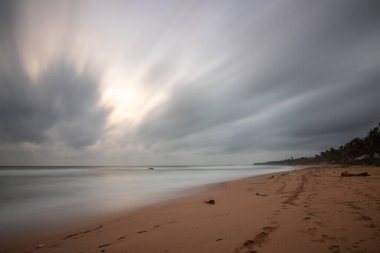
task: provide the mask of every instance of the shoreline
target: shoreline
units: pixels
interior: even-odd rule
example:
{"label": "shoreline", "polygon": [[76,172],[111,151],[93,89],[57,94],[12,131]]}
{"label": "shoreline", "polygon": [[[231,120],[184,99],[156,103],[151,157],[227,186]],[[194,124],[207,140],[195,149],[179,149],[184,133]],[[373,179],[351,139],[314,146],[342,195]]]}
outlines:
{"label": "shoreline", "polygon": [[[153,204],[128,213],[111,215],[88,226],[83,224],[80,229],[63,228],[59,232],[27,239],[14,238],[13,242],[0,241],[0,251],[9,252],[79,252],[249,252],[345,252],[356,251],[375,252],[380,231],[380,183],[380,168],[360,167],[345,168],[334,166],[321,166],[256,176],[198,187],[188,196]],[[351,172],[368,171],[371,176],[363,178],[341,178],[340,173],[346,170]],[[212,205],[203,201],[214,199],[216,203]]]}
{"label": "shoreline", "polygon": [[[30,225],[25,226],[27,230],[12,231],[7,234],[0,234],[0,250],[2,249],[1,244],[7,243],[19,245],[20,239],[22,242],[29,241],[35,241],[41,238],[50,237],[52,234],[56,236],[61,236],[67,233],[78,230],[84,230],[99,223],[108,223],[120,218],[134,213],[146,208],[152,208],[159,205],[183,199],[190,198],[195,195],[213,189],[215,185],[226,183],[244,180],[246,179],[275,174],[289,172],[287,171],[282,171],[278,172],[271,172],[267,174],[261,174],[235,179],[231,179],[224,181],[208,183],[194,186],[189,186],[177,190],[177,193],[170,193],[152,202],[134,207],[121,208],[107,212],[89,216],[84,218],[72,217],[63,221],[62,220],[52,225],[40,224],[40,226],[34,225],[30,226]],[[295,170],[298,167],[298,170],[304,168],[300,166],[287,166],[288,167],[292,167],[291,171]],[[69,206],[65,206],[64,209],[69,208]]]}
{"label": "shoreline", "polygon": [[[13,225],[6,229],[6,226],[0,229],[0,241],[4,241],[11,240],[17,236],[17,243],[21,240],[30,239],[31,235],[34,237],[41,237],[55,233],[65,231],[69,232],[80,227],[86,227],[99,221],[106,222],[116,217],[120,217],[137,211],[141,209],[159,204],[173,201],[191,196],[205,189],[210,185],[225,182],[240,180],[246,178],[260,176],[262,172],[256,175],[240,176],[237,178],[210,180],[216,182],[208,182],[204,183],[194,182],[193,185],[178,187],[174,190],[163,192],[156,194],[154,198],[149,198],[149,202],[145,200],[128,202],[129,199],[124,197],[110,198],[94,202],[87,202],[87,204],[77,203],[62,206],[54,209],[50,208],[46,215],[41,220],[41,215],[37,215],[37,219],[31,222],[28,220],[34,220],[29,218],[26,222],[20,222],[18,226]],[[277,170],[278,166],[265,166],[268,174],[277,173],[270,168],[272,167]],[[18,216],[22,219],[28,215],[28,212],[24,212]],[[287,166],[289,170],[293,170],[295,166]],[[40,214],[45,213],[44,209],[40,208]],[[70,210],[73,209],[77,211],[77,216]],[[117,208],[108,208],[108,203],[112,206]],[[158,174],[162,173],[158,169]],[[36,216],[35,212],[31,214]],[[259,170],[261,166],[257,166]],[[7,225],[6,221],[3,225]]]}

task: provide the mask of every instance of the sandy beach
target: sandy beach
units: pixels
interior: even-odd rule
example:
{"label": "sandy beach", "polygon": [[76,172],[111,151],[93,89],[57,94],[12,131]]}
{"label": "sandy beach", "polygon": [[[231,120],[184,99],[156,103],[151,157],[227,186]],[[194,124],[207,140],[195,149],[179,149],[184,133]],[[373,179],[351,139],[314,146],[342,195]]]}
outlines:
{"label": "sandy beach", "polygon": [[[248,178],[240,180],[209,185],[198,189],[193,196],[153,205],[127,214],[104,218],[97,223],[89,224],[80,224],[75,228],[66,228],[59,231],[49,231],[49,235],[37,233],[29,238],[1,241],[0,252],[253,252],[379,252],[380,242],[380,169],[372,167],[355,167],[345,168],[337,166],[327,166],[302,169],[290,172]],[[354,173],[367,171],[371,176],[365,177],[339,177],[344,170]],[[209,200],[215,200],[214,204],[204,203]]]}

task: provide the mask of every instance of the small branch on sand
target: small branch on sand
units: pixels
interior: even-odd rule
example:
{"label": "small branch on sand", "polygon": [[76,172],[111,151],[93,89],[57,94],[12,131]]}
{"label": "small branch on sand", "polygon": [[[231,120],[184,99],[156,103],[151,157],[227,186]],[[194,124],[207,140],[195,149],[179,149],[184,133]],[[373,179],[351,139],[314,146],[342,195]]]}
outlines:
{"label": "small branch on sand", "polygon": [[341,173],[341,177],[345,177],[358,176],[364,176],[362,177],[366,176],[369,176],[368,172],[356,173],[350,173],[346,171]]}
{"label": "small branch on sand", "polygon": [[99,226],[93,229],[85,231],[78,233],[72,234],[68,236],[67,236],[62,240],[65,240],[75,236],[85,234],[99,229],[103,227],[102,225]]}
{"label": "small branch on sand", "polygon": [[267,194],[263,194],[258,192],[254,195],[261,196],[265,196],[263,197],[267,196]]}

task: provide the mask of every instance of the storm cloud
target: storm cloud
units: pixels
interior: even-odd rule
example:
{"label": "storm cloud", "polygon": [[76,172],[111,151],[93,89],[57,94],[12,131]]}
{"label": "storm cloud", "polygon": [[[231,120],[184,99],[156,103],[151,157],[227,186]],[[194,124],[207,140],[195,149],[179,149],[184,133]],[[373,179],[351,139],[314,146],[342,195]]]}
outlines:
{"label": "storm cloud", "polygon": [[74,148],[82,148],[94,144],[105,132],[105,123],[109,110],[99,105],[99,83],[95,76],[85,69],[80,74],[74,66],[63,59],[59,59],[50,63],[38,78],[32,79],[25,70],[16,39],[17,27],[15,4],[4,2],[2,20],[1,36],[2,42],[0,49],[2,67],[0,73],[0,144],[8,144],[26,143],[39,144],[52,142],[64,144]]}
{"label": "storm cloud", "polygon": [[79,148],[94,144],[105,131],[105,122],[108,111],[98,105],[98,83],[91,76],[85,73],[78,74],[74,69],[65,63],[59,62],[54,64],[38,79],[38,83],[35,83],[31,80],[19,69],[11,70],[12,73],[4,73],[0,74],[0,103],[1,113],[0,136],[0,142],[24,142],[39,143],[49,141],[56,141],[61,142],[73,147]]}
{"label": "storm cloud", "polygon": [[[378,1],[286,1],[163,1],[63,2],[21,2],[17,5],[8,4],[0,26],[0,118],[0,150],[24,157],[28,157],[25,143],[33,143],[35,152],[46,153],[65,164],[73,163],[118,164],[248,163],[300,155],[310,155],[330,147],[338,146],[355,137],[362,136],[379,121],[378,112],[380,105],[380,21]],[[64,160],[60,154],[62,147],[69,149]]]}

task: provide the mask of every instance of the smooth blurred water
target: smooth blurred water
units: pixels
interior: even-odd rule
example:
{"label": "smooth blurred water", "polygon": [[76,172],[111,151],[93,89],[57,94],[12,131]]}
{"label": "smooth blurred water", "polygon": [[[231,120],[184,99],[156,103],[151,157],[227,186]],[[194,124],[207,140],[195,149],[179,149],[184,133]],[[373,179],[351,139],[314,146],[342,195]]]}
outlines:
{"label": "smooth blurred water", "polygon": [[130,210],[163,200],[184,195],[190,191],[183,191],[191,187],[252,176],[284,171],[293,169],[292,167],[280,166],[200,166],[192,167],[182,166],[165,167],[159,166],[150,171],[145,167],[0,167],[0,236],[31,231],[37,228],[53,227],[64,223],[73,222],[77,219],[91,219],[100,215],[125,210]]}

